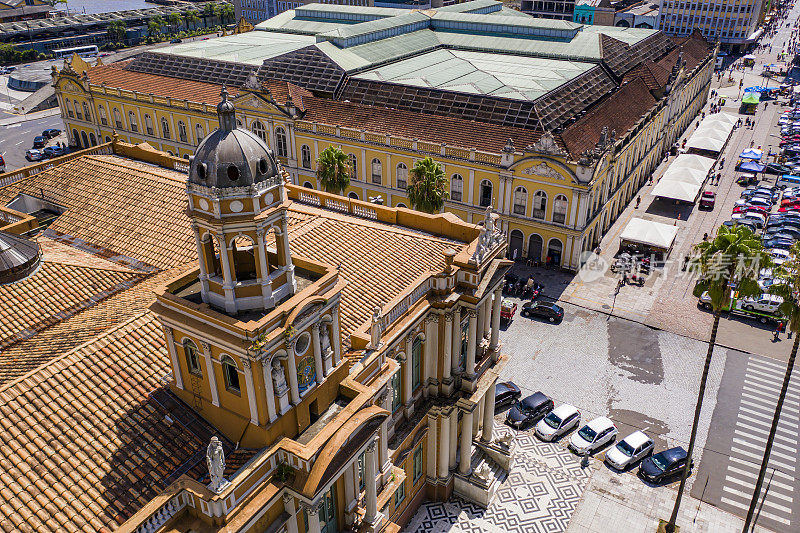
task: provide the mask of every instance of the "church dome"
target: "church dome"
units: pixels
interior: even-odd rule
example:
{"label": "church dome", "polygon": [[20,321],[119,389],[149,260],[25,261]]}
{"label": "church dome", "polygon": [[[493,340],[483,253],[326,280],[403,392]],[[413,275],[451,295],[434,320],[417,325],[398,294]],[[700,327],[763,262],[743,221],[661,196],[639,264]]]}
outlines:
{"label": "church dome", "polygon": [[220,188],[245,187],[268,179],[278,175],[278,167],[272,152],[258,136],[245,129],[238,128],[235,116],[235,107],[228,97],[227,90],[223,87],[221,95],[223,100],[217,106],[220,127],[202,140],[196,150],[190,166],[188,182],[209,187]]}

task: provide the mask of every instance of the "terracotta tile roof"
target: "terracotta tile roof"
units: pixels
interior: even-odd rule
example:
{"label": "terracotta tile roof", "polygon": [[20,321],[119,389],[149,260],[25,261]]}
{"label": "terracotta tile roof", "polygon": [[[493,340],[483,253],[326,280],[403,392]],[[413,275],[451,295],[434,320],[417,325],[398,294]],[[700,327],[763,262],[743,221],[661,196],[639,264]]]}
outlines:
{"label": "terracotta tile roof", "polygon": [[[159,285],[175,277],[196,266],[194,262],[149,277],[130,288],[119,292],[71,316],[63,317],[61,321],[38,331],[36,335],[19,341],[5,348],[0,354],[0,384],[17,379],[82,344],[146,311],[154,300],[154,289]],[[62,279],[60,284],[64,284],[66,280]]]}
{"label": "terracotta tile roof", "polygon": [[375,133],[396,135],[433,143],[444,143],[448,145],[469,149],[473,148],[494,153],[500,153],[507,140],[512,138],[518,148],[534,143],[539,139],[541,132],[529,129],[503,126],[442,116],[318,98],[311,97],[305,99],[307,110],[304,119],[332,125],[364,130]]}
{"label": "terracotta tile roof", "polygon": [[583,117],[567,128],[561,135],[571,155],[576,158],[586,150],[594,148],[600,137],[601,131],[604,126],[608,127],[609,133],[614,129],[619,137],[629,130],[657,101],[652,95],[646,83],[640,76],[624,85],[614,94],[602,102]]}
{"label": "terracotta tile roof", "polygon": [[185,177],[182,173],[111,155],[85,155],[71,160],[0,189],[0,203],[5,204],[21,192],[38,197],[43,193],[47,199],[68,208],[65,212],[55,220],[46,233],[79,247],[85,247],[117,262],[130,265],[139,269],[164,269],[194,260],[196,253],[189,221],[183,211],[186,204]]}
{"label": "terracotta tile roof", "polygon": [[126,289],[145,278],[145,274],[115,270],[108,270],[54,261],[46,254],[40,267],[34,274],[16,283],[0,286],[0,300],[4,305],[0,306],[0,360],[2,360],[3,350],[13,343],[34,336],[37,332],[77,313],[118,292]]}
{"label": "terracotta tile roof", "polygon": [[343,340],[349,347],[349,335],[369,318],[374,308],[382,306],[399,295],[401,291],[411,286],[414,280],[429,270],[440,271],[444,268],[444,250],[452,247],[459,248],[463,244],[395,226],[379,223],[295,203],[290,210],[290,241],[293,253],[340,267],[340,277],[349,284],[342,291],[341,316],[341,328]]}
{"label": "terracotta tile roof", "polygon": [[214,430],[162,387],[160,380],[169,368],[162,332],[154,315],[147,312],[16,382],[0,390],[0,505],[0,530],[6,532],[107,531],[116,527],[169,484],[204,459],[205,447]]}
{"label": "terracotta tile roof", "polygon": [[686,63],[686,70],[691,71],[699,64],[712,52],[713,48],[698,32],[684,38],[675,38],[674,40],[678,45],[665,55],[657,60],[645,61],[627,73],[623,82],[632,80],[636,77],[641,77],[652,91],[656,91],[665,89],[672,69],[676,64],[680,53]]}
{"label": "terracotta tile roof", "polygon": [[676,46],[674,41],[661,32],[657,32],[632,46],[617,39],[601,33],[600,38],[603,62],[617,79],[621,79],[628,71],[646,61],[651,61],[662,57]]}

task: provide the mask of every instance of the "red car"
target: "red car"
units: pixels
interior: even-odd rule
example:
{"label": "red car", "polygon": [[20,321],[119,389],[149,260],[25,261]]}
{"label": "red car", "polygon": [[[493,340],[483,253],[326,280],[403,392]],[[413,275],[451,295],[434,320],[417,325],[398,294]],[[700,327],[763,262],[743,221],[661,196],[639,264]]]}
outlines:
{"label": "red car", "polygon": [[704,191],[701,196],[699,203],[699,207],[704,208],[713,209],[715,205],[715,201],[716,195],[713,191]]}
{"label": "red car", "polygon": [[766,214],[766,209],[760,206],[743,205],[745,206],[734,206],[732,213],[738,213],[753,212],[761,214]]}
{"label": "red car", "polygon": [[778,210],[779,213],[792,212],[796,212],[800,211],[800,204],[796,205],[793,205],[781,207]]}

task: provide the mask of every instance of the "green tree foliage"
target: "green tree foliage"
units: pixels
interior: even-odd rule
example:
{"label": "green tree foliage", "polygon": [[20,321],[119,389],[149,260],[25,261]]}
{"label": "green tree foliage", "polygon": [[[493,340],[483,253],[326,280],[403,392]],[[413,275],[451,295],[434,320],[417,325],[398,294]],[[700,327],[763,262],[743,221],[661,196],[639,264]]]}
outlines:
{"label": "green tree foliage", "polygon": [[316,172],[320,185],[326,192],[340,194],[350,185],[350,178],[351,170],[348,156],[338,147],[330,146],[321,152],[317,160],[317,167]]}
{"label": "green tree foliage", "polygon": [[111,22],[107,28],[107,34],[110,42],[122,42],[126,41],[126,25],[125,21],[121,20],[116,20]]}
{"label": "green tree foliage", "polygon": [[449,198],[449,184],[440,164],[429,157],[416,161],[410,172],[411,178],[407,190],[411,204],[415,209],[428,213],[436,213],[441,212],[445,200]]}
{"label": "green tree foliage", "polygon": [[200,19],[198,11],[194,10],[188,10],[184,15],[184,21],[186,25],[186,29],[189,30],[191,24],[195,28]]}

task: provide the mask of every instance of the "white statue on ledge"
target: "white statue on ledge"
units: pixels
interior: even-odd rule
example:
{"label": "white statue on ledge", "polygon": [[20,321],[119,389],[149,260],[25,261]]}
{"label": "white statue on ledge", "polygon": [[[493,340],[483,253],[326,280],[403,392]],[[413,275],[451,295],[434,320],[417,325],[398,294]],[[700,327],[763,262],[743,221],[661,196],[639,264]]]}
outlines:
{"label": "white statue on ledge", "polygon": [[209,471],[210,481],[208,488],[215,493],[219,493],[229,482],[223,478],[225,466],[224,452],[221,441],[215,436],[213,436],[207,448],[206,458]]}
{"label": "white statue on ledge", "polygon": [[282,363],[277,358],[273,358],[272,363],[272,372],[271,372],[274,384],[274,391],[278,396],[287,389],[285,374]]}
{"label": "white statue on ledge", "polygon": [[370,349],[376,349],[380,346],[381,330],[381,310],[379,307],[375,307],[372,317],[371,328],[370,333],[371,337]]}

